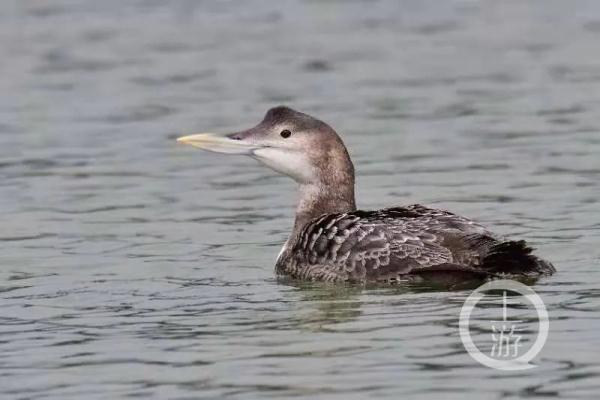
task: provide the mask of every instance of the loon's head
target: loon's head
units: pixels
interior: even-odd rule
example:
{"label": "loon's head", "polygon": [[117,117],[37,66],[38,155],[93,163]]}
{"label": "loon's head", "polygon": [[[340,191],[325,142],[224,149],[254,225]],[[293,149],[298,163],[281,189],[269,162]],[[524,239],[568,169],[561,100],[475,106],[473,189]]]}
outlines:
{"label": "loon's head", "polygon": [[279,106],[269,110],[259,124],[247,130],[226,135],[220,135],[205,133],[186,136],[178,138],[178,142],[191,145],[202,149],[219,153],[248,155],[276,171],[291,177],[300,184],[327,186],[347,185],[354,187],[354,169],[346,148],[336,132],[327,124],[308,115],[284,106]]}

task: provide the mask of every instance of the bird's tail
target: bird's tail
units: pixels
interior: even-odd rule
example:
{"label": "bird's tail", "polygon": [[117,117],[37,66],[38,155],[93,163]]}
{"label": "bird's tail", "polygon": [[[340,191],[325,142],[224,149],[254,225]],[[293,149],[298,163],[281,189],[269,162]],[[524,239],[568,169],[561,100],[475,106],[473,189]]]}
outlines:
{"label": "bird's tail", "polygon": [[531,254],[533,250],[531,247],[527,246],[526,241],[508,241],[496,244],[490,247],[489,251],[482,261],[482,269],[494,273],[517,274],[521,275],[525,274],[538,275],[550,275],[556,271],[552,264]]}

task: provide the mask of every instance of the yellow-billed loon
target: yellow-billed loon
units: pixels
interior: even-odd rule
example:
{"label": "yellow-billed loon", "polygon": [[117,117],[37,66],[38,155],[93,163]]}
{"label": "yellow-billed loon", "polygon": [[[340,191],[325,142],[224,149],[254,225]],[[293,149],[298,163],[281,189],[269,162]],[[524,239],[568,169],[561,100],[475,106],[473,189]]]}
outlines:
{"label": "yellow-billed loon", "polygon": [[315,118],[284,106],[269,109],[261,123],[250,129],[223,136],[205,133],[179,137],[178,142],[219,153],[248,155],[276,171],[289,176],[297,182],[299,191],[294,227],[279,255],[275,267],[277,274],[304,280],[338,282],[380,282],[417,281],[425,279],[462,280],[511,276],[520,277],[552,274],[555,270],[552,264],[531,254],[532,249],[523,241],[504,240],[473,221],[446,211],[426,207],[419,204],[371,211],[356,210],[354,191],[354,167],[344,144],[336,132],[327,124]]}

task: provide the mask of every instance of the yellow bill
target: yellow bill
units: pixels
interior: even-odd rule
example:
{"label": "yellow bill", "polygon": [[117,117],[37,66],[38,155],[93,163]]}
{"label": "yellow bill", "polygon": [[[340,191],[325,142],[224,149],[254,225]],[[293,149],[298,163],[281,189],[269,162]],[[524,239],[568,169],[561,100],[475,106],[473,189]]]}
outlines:
{"label": "yellow bill", "polygon": [[261,147],[262,146],[244,142],[246,141],[232,139],[224,135],[220,135],[211,133],[200,133],[177,138],[177,142],[193,146],[205,150],[213,152],[229,154],[249,154],[253,151]]}

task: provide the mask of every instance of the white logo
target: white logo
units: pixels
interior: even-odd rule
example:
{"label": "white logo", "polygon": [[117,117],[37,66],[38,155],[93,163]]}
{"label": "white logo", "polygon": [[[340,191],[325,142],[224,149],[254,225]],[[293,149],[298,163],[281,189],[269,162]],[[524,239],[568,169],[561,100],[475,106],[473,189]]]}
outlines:
{"label": "white logo", "polygon": [[[459,333],[464,346],[473,359],[488,367],[501,370],[521,370],[537,367],[530,363],[542,349],[547,339],[549,328],[549,320],[547,311],[541,298],[529,287],[519,282],[511,280],[495,280],[487,283],[474,290],[464,303],[460,313],[459,326]],[[502,291],[502,313],[496,320],[492,320],[490,330],[491,348],[488,355],[480,350],[473,341],[470,330],[470,321],[471,315],[478,302],[485,297],[496,299],[499,297],[484,294],[491,290]],[[519,305],[533,305],[537,314],[538,332],[536,339],[526,352],[519,355],[521,348],[525,347],[522,342],[524,334],[519,324],[524,321],[507,317],[507,292],[520,294]],[[513,301],[516,296],[510,296]]]}

